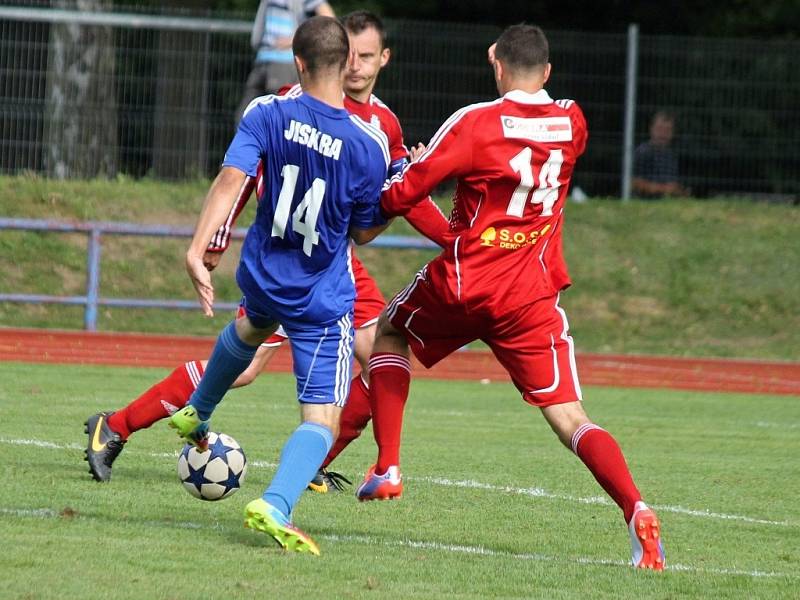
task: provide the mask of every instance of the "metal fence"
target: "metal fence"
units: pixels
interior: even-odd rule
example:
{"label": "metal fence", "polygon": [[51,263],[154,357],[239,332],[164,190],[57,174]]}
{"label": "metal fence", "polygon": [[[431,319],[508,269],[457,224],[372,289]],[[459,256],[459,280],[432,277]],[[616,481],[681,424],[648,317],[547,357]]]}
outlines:
{"label": "metal fence", "polygon": [[[193,237],[194,227],[145,225],[119,222],[68,222],[64,221],[0,217],[0,231],[9,230],[34,231],[52,233],[84,233],[88,234],[85,295],[77,296],[0,292],[0,302],[11,302],[29,304],[55,304],[84,306],[84,328],[89,331],[97,330],[98,306],[110,306],[132,308],[159,308],[189,310],[197,310],[197,301],[170,299],[136,298],[113,298],[100,296],[102,235],[166,237]],[[423,238],[392,235],[383,235],[368,244],[376,248],[429,250],[439,248],[431,241]],[[235,228],[231,233],[231,240],[243,240],[247,230],[243,228]],[[234,310],[239,304],[227,302],[216,302],[215,307],[219,309]]]}
{"label": "metal fence", "polygon": [[[249,20],[41,9],[34,7],[0,7],[0,172],[36,171],[63,178],[121,174],[175,178],[213,175],[233,132],[234,116],[252,60]],[[745,195],[797,200],[800,187],[800,43],[637,35],[635,30],[612,34],[549,31],[553,75],[547,87],[553,97],[575,98],[583,108],[590,126],[590,145],[573,178],[589,195],[617,195],[626,190],[624,153],[646,138],[649,116],[661,107],[677,114],[676,146],[685,183],[700,196]],[[408,142],[427,141],[446,117],[460,106],[496,96],[485,50],[501,31],[497,27],[393,20],[387,23],[394,57],[381,76],[376,92],[400,116]]]}

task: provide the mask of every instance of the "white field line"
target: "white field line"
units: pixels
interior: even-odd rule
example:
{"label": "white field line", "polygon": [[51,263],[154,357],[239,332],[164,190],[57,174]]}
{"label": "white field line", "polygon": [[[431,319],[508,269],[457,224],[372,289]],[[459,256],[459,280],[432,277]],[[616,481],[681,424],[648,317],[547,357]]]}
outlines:
{"label": "white field line", "polygon": [[[0,444],[31,446],[47,449],[60,450],[81,450],[85,449],[85,445],[73,444],[58,444],[46,441],[34,439],[12,439],[0,437]],[[155,458],[170,458],[177,459],[179,455],[179,451],[167,452],[150,452],[146,453],[135,451],[131,452],[138,455],[145,454],[150,457]],[[261,468],[277,468],[278,464],[266,461],[248,460],[248,465]]]}
{"label": "white field line", "polygon": [[[568,562],[572,563],[630,568],[631,563],[626,561],[583,557],[577,557],[567,558],[536,553],[519,553],[494,550],[479,546],[450,545],[437,542],[432,542],[409,540],[382,540],[364,536],[356,536],[320,535],[319,538],[335,542],[352,542],[375,545],[405,547],[416,549],[427,549],[443,552],[468,554],[482,556],[511,558],[515,560],[525,560],[545,562]],[[674,565],[668,563],[667,570],[723,575],[736,575],[756,577],[778,577],[797,578],[797,575],[770,571],[726,569],[701,568],[678,564]]]}
{"label": "white field line", "polygon": [[800,428],[800,423],[782,423],[763,421],[759,421],[754,424],[758,427],[763,428],[795,429]]}
{"label": "white field line", "polygon": [[[562,557],[537,553],[518,553],[491,549],[481,546],[471,546],[405,539],[399,540],[388,540],[360,535],[345,535],[323,534],[315,537],[334,543],[342,543],[427,550],[455,554],[465,554],[484,557],[543,562],[563,563],[630,568],[630,563],[625,561],[587,557]],[[694,567],[687,565],[668,563],[667,571],[671,571],[728,576],[746,576],[754,578],[780,578],[797,579],[800,575],[770,571],[735,569]],[[196,530],[205,529],[227,532],[233,531],[219,522],[205,524],[192,522],[146,521],[143,525],[153,527],[175,528]],[[19,509],[0,507],[0,514],[13,517],[32,518],[58,518],[60,513],[50,508],[30,509]],[[84,515],[77,514],[67,518],[93,519]]]}
{"label": "white field line", "polygon": [[[605,497],[580,497],[564,494],[560,494],[549,492],[541,488],[519,488],[508,486],[500,486],[469,480],[456,481],[438,477],[403,477],[408,481],[419,481],[449,487],[457,487],[475,489],[541,498],[553,499],[586,504],[607,505],[614,505],[612,501]],[[792,526],[793,524],[786,521],[776,521],[745,516],[720,513],[703,510],[691,509],[679,506],[661,505],[651,504],[652,508],[662,511],[699,517],[739,521],[749,523],[784,526]]]}
{"label": "white field line", "polygon": [[[521,488],[510,486],[501,486],[470,480],[452,480],[440,477],[405,477],[405,481],[417,481],[440,486],[483,490],[517,495],[595,505],[614,505],[608,498],[598,496],[582,497],[550,492],[541,488]],[[764,519],[740,515],[721,513],[708,510],[691,509],[679,506],[653,504],[652,507],[656,510],[696,517],[775,526],[794,527],[797,523]],[[0,443],[14,445],[28,445],[47,449],[64,450],[81,450],[85,447],[76,444],[58,444],[46,441],[33,439],[12,439],[0,437]],[[247,460],[250,467],[274,469],[279,465],[268,461]],[[178,458],[178,451],[157,453],[136,453],[156,458]]]}
{"label": "white field line", "polygon": [[0,438],[0,443],[14,445],[32,446],[49,449],[60,450],[70,449],[71,450],[77,450],[84,449],[85,446],[74,444],[60,444],[34,439],[16,439]]}

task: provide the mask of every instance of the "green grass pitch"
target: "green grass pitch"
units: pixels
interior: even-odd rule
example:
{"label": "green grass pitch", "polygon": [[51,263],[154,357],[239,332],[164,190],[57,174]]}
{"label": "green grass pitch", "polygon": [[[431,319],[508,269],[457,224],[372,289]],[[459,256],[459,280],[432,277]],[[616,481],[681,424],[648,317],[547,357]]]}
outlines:
{"label": "green grass pitch", "polygon": [[[351,494],[304,495],[295,512],[295,522],[319,541],[322,557],[286,554],[269,539],[242,527],[242,507],[271,480],[282,444],[298,422],[293,379],[286,375],[265,375],[248,388],[232,392],[215,413],[211,428],[235,436],[247,453],[250,469],[242,490],[217,504],[197,501],[181,488],[175,470],[179,442],[163,423],[133,437],[118,460],[110,484],[93,483],[83,461],[83,420],[95,411],[122,406],[167,372],[161,369],[133,369],[0,363],[0,454],[4,472],[0,508],[3,554],[0,599],[285,598],[776,598],[797,597],[800,580],[800,405],[797,398],[665,391],[591,388],[584,391],[588,413],[618,438],[640,489],[661,517],[668,564],[667,573],[636,572],[629,567],[629,539],[620,514],[574,455],[559,445],[537,411],[523,403],[511,385],[415,380],[412,385],[404,434],[403,462],[406,490],[401,501],[359,504]],[[356,482],[375,455],[370,429],[334,465]]]}

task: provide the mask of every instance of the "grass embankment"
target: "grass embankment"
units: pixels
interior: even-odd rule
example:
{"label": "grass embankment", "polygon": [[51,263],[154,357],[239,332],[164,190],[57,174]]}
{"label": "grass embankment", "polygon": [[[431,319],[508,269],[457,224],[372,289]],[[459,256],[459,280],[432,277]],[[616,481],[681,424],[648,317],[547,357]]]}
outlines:
{"label": "grass embankment", "polygon": [[[575,286],[561,296],[579,351],[761,358],[792,360],[800,359],[800,242],[800,216],[796,207],[736,201],[678,201],[621,203],[615,200],[593,200],[586,204],[568,206],[564,246]],[[193,225],[209,182],[167,183],[144,180],[57,182],[34,177],[1,177],[0,182],[0,213],[4,216]],[[85,294],[86,235],[1,231],[0,248],[5,259],[0,267],[0,292],[81,295]],[[194,298],[181,262],[186,240],[108,236],[103,239],[101,293],[102,297]],[[198,312],[100,308],[99,329],[213,335],[230,316],[225,311],[208,321]],[[434,253],[363,248],[358,252],[388,297],[401,288]],[[0,304],[0,325],[81,328],[83,307]],[[233,246],[214,278],[220,300],[236,301],[239,293],[232,278],[239,247]],[[391,233],[405,234],[413,232],[404,222],[396,222]],[[253,216],[250,211],[239,222],[247,225]]]}

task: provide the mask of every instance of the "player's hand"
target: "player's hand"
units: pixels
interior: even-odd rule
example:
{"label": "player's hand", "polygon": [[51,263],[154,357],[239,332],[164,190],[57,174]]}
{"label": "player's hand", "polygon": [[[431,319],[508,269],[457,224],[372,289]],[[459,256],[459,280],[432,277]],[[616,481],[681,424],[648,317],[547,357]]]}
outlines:
{"label": "player's hand", "polygon": [[409,158],[411,162],[416,160],[426,151],[426,147],[423,143],[419,143],[410,149],[409,154]]}
{"label": "player's hand", "polygon": [[218,252],[206,251],[203,257],[203,262],[206,269],[210,272],[214,270],[219,264],[221,260],[223,252]]}
{"label": "player's hand", "polygon": [[199,256],[187,253],[186,258],[186,268],[196,292],[202,309],[206,316],[213,317],[214,290],[211,281],[211,275],[209,271],[205,266],[203,256]]}

